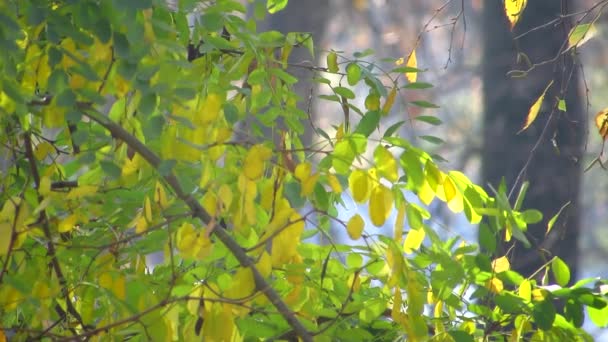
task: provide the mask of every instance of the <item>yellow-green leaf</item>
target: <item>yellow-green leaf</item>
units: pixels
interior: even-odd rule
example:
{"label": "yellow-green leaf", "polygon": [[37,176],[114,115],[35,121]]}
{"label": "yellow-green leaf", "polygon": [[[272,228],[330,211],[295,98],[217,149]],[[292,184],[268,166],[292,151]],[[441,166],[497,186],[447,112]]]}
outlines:
{"label": "yellow-green leaf", "polygon": [[404,251],[409,254],[410,254],[419,249],[425,237],[425,232],[423,228],[415,229],[411,228],[409,231],[404,242]]}
{"label": "yellow-green leaf", "polygon": [[371,185],[370,184],[370,179],[366,172],[362,170],[357,169],[352,172],[349,177],[349,188],[355,202],[359,203],[363,203],[369,198],[370,194]]}
{"label": "yellow-green leaf", "polygon": [[369,210],[370,218],[373,224],[378,227],[382,226],[390,214],[393,204],[393,195],[390,189],[382,184],[379,184],[375,187],[374,187],[371,193],[369,204]]}
{"label": "yellow-green leaf", "polygon": [[582,24],[577,25],[573,28],[571,30],[568,37],[568,49],[576,46],[577,48],[581,46],[596,35],[597,35],[598,31],[593,23],[588,23]]}
{"label": "yellow-green leaf", "polygon": [[359,214],[356,214],[348,221],[347,226],[347,232],[350,238],[354,240],[356,240],[360,238],[364,229],[365,223],[363,219]]}
{"label": "yellow-green leaf", "polygon": [[254,145],[248,152],[245,159],[244,164],[244,173],[246,177],[252,180],[256,180],[262,176],[264,171],[265,162],[271,158],[272,152],[270,149],[262,145]]}
{"label": "yellow-green leaf", "polygon": [[537,117],[539,112],[546,93],[550,86],[552,85],[553,81],[551,81],[544,90],[534,103],[530,108],[524,124],[522,128],[518,133],[518,134],[525,130],[534,122]]}
{"label": "yellow-green leaf", "polygon": [[554,257],[551,268],[556,281],[558,285],[562,286],[566,286],[570,280],[570,270],[567,264],[559,257]]}
{"label": "yellow-green leaf", "polygon": [[327,61],[328,71],[332,73],[337,73],[339,70],[337,62],[337,56],[336,52],[332,51],[327,56]]}
{"label": "yellow-green leaf", "polygon": [[382,113],[386,115],[387,114],[388,114],[394,104],[396,98],[397,92],[397,87],[393,86],[382,108]]}
{"label": "yellow-green leaf", "polygon": [[498,273],[500,273],[506,271],[510,269],[510,263],[507,257],[506,256],[502,256],[492,261],[492,266],[493,272]]}
{"label": "yellow-green leaf", "polygon": [[383,177],[392,182],[396,182],[398,179],[398,170],[397,163],[392,153],[387,150],[384,146],[378,145],[374,152],[374,160],[377,169],[380,176]]}

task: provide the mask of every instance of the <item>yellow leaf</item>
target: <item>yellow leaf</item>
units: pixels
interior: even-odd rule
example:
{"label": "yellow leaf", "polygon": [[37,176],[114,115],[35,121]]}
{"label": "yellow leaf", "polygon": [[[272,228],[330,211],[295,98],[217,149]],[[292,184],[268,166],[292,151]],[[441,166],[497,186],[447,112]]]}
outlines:
{"label": "yellow leaf", "polygon": [[343,190],[341,185],[338,179],[334,174],[328,173],[327,176],[327,180],[329,185],[333,192],[333,193],[338,194],[342,193]]}
{"label": "yellow leaf", "polygon": [[8,253],[11,240],[12,232],[13,228],[11,223],[7,222],[0,222],[0,256],[5,255]]}
{"label": "yellow leaf", "polygon": [[403,233],[405,217],[406,207],[406,203],[402,202],[398,210],[397,217],[395,222],[394,233],[394,240],[397,242],[401,242],[402,236],[403,238]]}
{"label": "yellow leaf", "polygon": [[486,282],[486,287],[492,292],[499,294],[504,288],[503,282],[499,279],[495,277],[491,277],[493,278],[489,279],[487,283]]}
{"label": "yellow leaf", "polygon": [[502,256],[502,257],[496,259],[492,261],[492,268],[494,273],[500,273],[506,271],[510,269],[510,263],[507,257],[506,256]]}
{"label": "yellow leaf", "polygon": [[423,228],[415,229],[411,228],[409,231],[404,242],[404,251],[409,254],[410,254],[419,249],[425,237],[425,232]]}
{"label": "yellow leaf", "polygon": [[212,93],[207,96],[202,105],[199,114],[195,117],[194,124],[197,125],[206,124],[214,121],[218,118],[221,108],[223,99],[218,94]]}
{"label": "yellow leaf", "polygon": [[380,97],[375,93],[371,93],[366,97],[365,102],[365,108],[370,111],[377,111],[380,107]]}
{"label": "yellow leaf", "polygon": [[382,184],[378,184],[372,191],[370,197],[369,206],[369,210],[370,218],[373,224],[378,227],[382,226],[390,214],[393,204],[393,195],[390,189]]}
{"label": "yellow leaf", "polygon": [[435,193],[426,180],[425,180],[422,185],[418,190],[418,196],[419,198],[422,202],[423,203],[428,206],[431,203],[435,196]]}
{"label": "yellow leaf", "polygon": [[392,153],[387,150],[384,146],[378,145],[374,152],[374,160],[377,169],[380,176],[383,177],[392,182],[396,182],[398,179],[398,168],[397,163]]}
{"label": "yellow leaf", "polygon": [[349,188],[352,194],[354,200],[358,203],[362,203],[366,201],[369,197],[370,193],[370,180],[366,172],[362,170],[356,169],[350,174],[349,179]]}
{"label": "yellow leaf", "polygon": [[78,200],[83,198],[84,197],[97,193],[98,188],[97,186],[87,185],[81,185],[69,191],[65,198],[67,200]]}
{"label": "yellow leaf", "polygon": [[382,112],[385,114],[388,114],[394,104],[396,98],[397,92],[397,87],[393,86],[387,98],[385,103],[382,108]]}
{"label": "yellow leaf", "polygon": [[544,90],[534,103],[530,108],[524,124],[522,128],[518,133],[518,134],[525,130],[534,122],[537,117],[540,110],[546,93],[549,88],[553,83],[553,81],[551,81]]}
{"label": "yellow leaf", "polygon": [[444,179],[443,187],[446,198],[448,204],[448,208],[454,213],[458,213],[464,210],[464,206],[462,194],[460,193],[451,177],[447,175]]}
{"label": "yellow leaf", "polygon": [[51,191],[51,181],[49,177],[48,176],[44,176],[40,178],[40,183],[38,191],[41,196],[47,196]]}
{"label": "yellow leaf", "polygon": [[[416,52],[414,49],[408,58],[406,65],[408,67],[417,68],[417,61]],[[417,72],[406,72],[405,75],[409,82],[412,83],[416,82],[417,78]]]}
{"label": "yellow leaf", "polygon": [[178,251],[185,257],[202,259],[210,254],[213,246],[208,236],[201,231],[196,230],[192,224],[186,222],[178,229],[176,243]]}
{"label": "yellow leaf", "polygon": [[148,222],[152,222],[153,218],[152,215],[151,202],[149,196],[146,196],[144,206],[144,214],[147,221]]}
{"label": "yellow leaf", "polygon": [[308,178],[302,183],[301,188],[301,196],[304,197],[310,195],[313,191],[319,177],[319,173],[315,173],[315,174]]}
{"label": "yellow leaf", "polygon": [[157,203],[161,209],[165,209],[167,208],[169,203],[168,202],[165,190],[162,184],[158,181],[157,180],[155,188],[154,199],[155,203]]}
{"label": "yellow leaf", "polygon": [[260,273],[263,277],[267,277],[271,274],[272,270],[272,261],[270,255],[264,250],[260,256],[260,257],[257,263],[256,262],[256,267]]}
{"label": "yellow leaf", "polygon": [[520,297],[527,301],[531,301],[532,295],[532,293],[531,284],[529,280],[525,279],[519,286],[518,293]]}
{"label": "yellow leaf", "polygon": [[595,123],[599,133],[601,137],[605,140],[608,138],[608,108],[605,108],[596,114],[595,119]]}
{"label": "yellow leaf", "polygon": [[504,0],[504,8],[506,16],[510,23],[510,29],[512,30],[519,20],[527,4],[527,0]]}
{"label": "yellow leaf", "polygon": [[215,217],[219,214],[217,212],[218,204],[218,200],[217,196],[213,193],[209,191],[203,195],[202,201],[201,199],[201,204],[207,213],[213,217]]}
{"label": "yellow leaf", "polygon": [[294,173],[296,178],[301,182],[303,182],[309,178],[312,170],[312,165],[308,162],[304,162],[302,163],[297,165]]}
{"label": "yellow leaf", "polygon": [[218,191],[218,195],[224,208],[228,209],[231,205],[233,200],[233,193],[230,187],[226,184],[222,184],[219,189]]}
{"label": "yellow leaf", "polygon": [[348,221],[346,229],[348,234],[351,239],[356,240],[360,238],[364,229],[365,223],[363,219],[359,214],[356,214]]}
{"label": "yellow leaf", "polygon": [[35,156],[37,160],[42,160],[45,158],[54,151],[54,147],[48,142],[47,141],[43,141],[36,146],[34,152],[34,156]]}
{"label": "yellow leaf", "polygon": [[58,227],[58,232],[63,233],[71,231],[77,223],[78,217],[76,214],[72,214],[59,222]]}
{"label": "yellow leaf", "polygon": [[254,145],[248,152],[245,158],[244,165],[243,167],[245,176],[252,180],[256,180],[260,178],[263,174],[264,170],[265,162],[271,158],[272,152],[269,148],[262,145]]}
{"label": "yellow leaf", "polygon": [[296,248],[299,243],[301,234],[304,230],[304,221],[298,212],[296,212],[291,209],[291,215],[289,219],[290,224],[279,233],[272,241],[271,257],[273,266],[278,267],[287,263],[298,253]]}
{"label": "yellow leaf", "polygon": [[145,232],[146,231],[147,231],[148,226],[148,222],[144,216],[139,215],[135,223],[135,230],[137,234],[140,234]]}

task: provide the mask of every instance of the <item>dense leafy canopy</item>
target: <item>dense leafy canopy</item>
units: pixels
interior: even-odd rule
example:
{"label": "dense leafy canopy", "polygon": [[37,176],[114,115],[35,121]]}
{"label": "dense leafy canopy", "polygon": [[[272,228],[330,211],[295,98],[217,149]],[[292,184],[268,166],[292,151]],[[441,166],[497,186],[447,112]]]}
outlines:
{"label": "dense leafy canopy", "polygon": [[[541,212],[511,206],[503,187],[489,194],[458,171],[443,171],[431,155],[396,133],[409,119],[384,129],[383,122],[403,90],[428,88],[428,83],[417,83],[418,68],[415,53],[392,61],[394,70],[386,70],[365,60],[371,50],[349,56],[337,51],[328,52],[327,67],[308,67],[331,92],[318,96],[342,109],[345,119],[330,133],[314,127],[321,143],[305,147],[301,140],[310,115],[297,106],[303,102],[291,89],[299,80],[287,72],[291,50],[304,47],[315,53],[310,35],[299,33],[257,32],[255,19],[243,20],[246,9],[238,1],[179,1],[179,8],[170,8],[162,1],[4,1],[0,6],[0,116],[2,152],[0,191],[0,339],[77,338],[151,340],[251,340],[272,338],[314,340],[407,340],[470,341],[504,336],[588,340],[581,328],[585,306],[596,325],[607,325],[607,297],[586,286],[597,279],[586,279],[572,285],[568,267],[559,257],[547,260],[542,283],[510,270],[509,258],[495,253],[498,239],[514,239],[527,245],[526,225],[540,221]],[[484,249],[457,238],[442,239],[431,227],[432,218],[427,206],[436,199],[480,228],[480,244]],[[271,1],[255,8],[255,18],[282,9],[288,1]],[[338,213],[359,203],[368,210],[342,220]],[[332,226],[340,228],[351,241],[341,244],[329,233]],[[431,114],[413,119],[420,125],[441,123]],[[146,256],[161,252],[165,261],[152,267]],[[385,236],[375,227],[393,226],[393,235]],[[417,101],[406,105],[436,108],[431,102]],[[354,87],[364,87],[368,95],[359,99]],[[549,285],[550,273],[557,284]]]}

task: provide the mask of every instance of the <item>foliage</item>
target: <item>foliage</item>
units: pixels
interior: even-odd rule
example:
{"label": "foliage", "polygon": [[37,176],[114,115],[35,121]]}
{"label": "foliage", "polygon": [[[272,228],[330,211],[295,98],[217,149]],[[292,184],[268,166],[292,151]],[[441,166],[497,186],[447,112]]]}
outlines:
{"label": "foliage", "polygon": [[[298,33],[256,32],[256,21],[242,19],[245,8],[237,1],[200,2],[184,0],[174,12],[161,1],[8,1],[1,4],[1,140],[4,150],[0,202],[0,340],[93,338],[97,340],[197,340],[287,339],[320,340],[407,340],[466,341],[511,338],[589,340],[581,328],[585,306],[596,325],[607,325],[608,309],[601,280],[594,290],[585,286],[597,279],[584,279],[572,285],[568,266],[558,258],[547,260],[542,283],[513,272],[505,255],[495,255],[498,238],[515,239],[527,245],[526,227],[543,217],[538,211],[520,209],[525,189],[512,207],[502,187],[490,195],[458,171],[442,171],[431,155],[396,133],[405,120],[383,130],[381,125],[402,90],[427,88],[428,84],[416,83],[417,65],[415,52],[389,72],[365,59],[372,51],[359,52],[351,58],[337,51],[328,53],[328,68],[314,67],[317,82],[331,86],[319,99],[336,103],[346,117],[333,134],[314,128],[322,143],[305,147],[300,139],[309,115],[297,107],[299,99],[292,88],[299,80],[286,71],[292,49],[313,47],[310,36]],[[429,226],[432,219],[428,206],[435,198],[480,227],[480,248],[456,237],[443,239]],[[337,212],[358,203],[367,205],[369,223],[362,212],[342,221]],[[258,19],[265,11],[279,11],[287,1],[269,1],[254,11]],[[340,244],[329,233],[332,226],[341,227],[352,241]],[[161,251],[165,261],[151,268],[145,256]],[[393,236],[384,236],[372,226],[394,226]],[[420,124],[436,124],[441,121],[431,115],[417,118]],[[193,28],[188,27],[188,12],[201,15]],[[357,99],[354,86],[367,88],[366,99]],[[434,108],[434,104],[420,101],[408,104]],[[327,244],[314,243],[319,235]]]}

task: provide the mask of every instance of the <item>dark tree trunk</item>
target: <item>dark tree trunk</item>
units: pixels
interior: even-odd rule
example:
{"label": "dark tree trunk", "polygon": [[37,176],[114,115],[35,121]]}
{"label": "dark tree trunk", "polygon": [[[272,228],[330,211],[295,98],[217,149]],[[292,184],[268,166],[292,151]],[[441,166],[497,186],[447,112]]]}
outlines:
{"label": "dark tree trunk", "polygon": [[[530,185],[523,208],[536,208],[545,215],[541,222],[528,227],[528,236],[532,245],[532,249],[525,249],[519,242],[511,252],[513,268],[525,275],[531,275],[553,256],[558,255],[571,267],[572,277],[576,276],[578,253],[578,237],[580,226],[579,192],[582,170],[581,166],[585,129],[585,119],[579,86],[579,80],[569,51],[557,58],[571,28],[570,23],[551,25],[531,32],[516,41],[514,37],[557,18],[566,9],[560,8],[570,1],[544,0],[529,1],[521,19],[512,34],[500,1],[487,1],[484,6],[483,21],[484,40],[483,73],[485,115],[484,120],[484,146],[482,158],[482,174],[485,184],[491,184],[495,189],[504,175],[508,189],[516,186],[510,199],[512,205],[523,181],[529,181]],[[544,103],[538,117],[532,126],[518,136],[530,108],[552,79],[554,83],[546,95]],[[528,68],[523,58],[518,62],[518,52],[525,53],[533,64],[556,60],[534,68],[525,78],[511,78],[505,74],[511,70],[524,70]],[[572,202],[556,223],[551,234],[545,237],[548,220],[567,202]],[[556,97],[565,98],[568,112],[557,111]],[[503,254],[510,247],[511,243],[503,246]]]}
{"label": "dark tree trunk", "polygon": [[[283,33],[294,32],[300,32],[311,33],[313,41],[315,45],[315,52],[316,56],[311,56],[308,50],[303,46],[294,49],[290,56],[289,61],[293,63],[299,63],[310,62],[310,65],[319,66],[318,59],[314,59],[319,55],[319,47],[323,38],[329,17],[330,1],[324,0],[309,0],[303,1],[299,0],[297,1],[290,1],[285,9],[275,14],[269,16],[266,25],[263,29],[277,30]],[[313,73],[308,69],[297,67],[291,67],[287,69],[291,74],[297,77],[299,81],[295,84],[295,90],[301,99],[298,103],[299,108],[305,111],[310,110],[312,121],[316,120],[316,116],[314,112],[314,103],[310,102],[315,99],[316,91],[316,84],[312,82]],[[305,146],[311,145],[312,140],[312,131],[308,125],[305,135],[300,138]]]}

